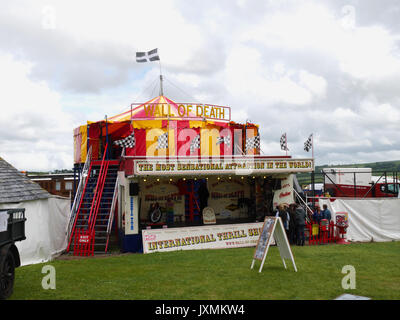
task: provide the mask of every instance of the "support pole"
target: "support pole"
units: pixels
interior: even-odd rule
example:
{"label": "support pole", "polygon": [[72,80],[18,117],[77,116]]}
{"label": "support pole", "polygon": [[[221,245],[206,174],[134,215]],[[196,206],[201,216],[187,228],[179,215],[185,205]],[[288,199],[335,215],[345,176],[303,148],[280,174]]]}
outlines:
{"label": "support pole", "polygon": [[352,173],[354,174],[353,181],[354,179],[354,195],[355,199],[357,197],[357,193],[356,190],[357,192],[356,186],[357,188],[356,183],[356,172]]}
{"label": "support pole", "polygon": [[163,76],[162,74],[161,63],[159,59],[160,75],[160,94],[158,95],[162,96],[164,95],[163,88]]}
{"label": "support pole", "polygon": [[313,171],[311,172],[311,176],[312,192],[312,208],[314,211],[315,207],[315,171]]}
{"label": "support pole", "polygon": [[288,156],[287,140],[287,136],[285,131],[285,146],[286,156]]}
{"label": "support pole", "polygon": [[311,141],[312,145],[312,158],[314,161],[314,146],[313,137],[313,133],[312,136],[312,143]]}
{"label": "support pole", "polygon": [[[107,146],[109,142],[108,127],[107,115],[105,115],[106,132],[106,144]],[[109,153],[108,148],[104,151],[106,151],[106,160],[109,160]]]}

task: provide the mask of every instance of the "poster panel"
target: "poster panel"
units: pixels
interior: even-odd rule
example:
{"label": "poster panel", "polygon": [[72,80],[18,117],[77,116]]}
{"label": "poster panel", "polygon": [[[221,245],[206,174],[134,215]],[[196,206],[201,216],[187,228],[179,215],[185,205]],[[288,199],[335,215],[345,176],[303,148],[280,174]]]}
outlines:
{"label": "poster panel", "polygon": [[259,240],[257,244],[251,267],[253,269],[256,260],[262,260],[259,270],[261,272],[267,256],[269,246],[271,245],[271,240],[274,239],[279,250],[282,261],[286,270],[287,267],[284,259],[289,259],[292,261],[294,269],[297,273],[297,268],[290,247],[283,225],[282,221],[280,217],[266,217],[264,223]]}
{"label": "poster panel", "polygon": [[280,222],[278,226],[276,228],[273,235],[277,245],[279,249],[280,254],[283,260],[284,259],[291,259],[292,261],[292,255],[288,239],[287,238],[282,222]]}
{"label": "poster panel", "polygon": [[250,186],[241,179],[236,177],[221,179],[220,180],[216,177],[211,176],[208,180],[208,188],[210,195],[208,201],[208,205],[214,209],[217,220],[222,219],[247,218],[248,216],[247,208],[241,208],[239,205],[239,199],[248,198],[250,197]]}
{"label": "poster panel", "polygon": [[294,175],[290,174],[281,181],[281,189],[276,190],[274,193],[273,203],[273,207],[275,208],[281,204],[289,206],[292,203],[294,203],[293,188],[293,176]]}
{"label": "poster panel", "polygon": [[180,250],[211,249],[233,248],[242,247],[254,247],[257,243],[263,224],[263,222],[257,222],[253,223],[220,225],[212,225],[192,227],[157,229],[148,229],[142,230],[143,248],[144,253],[160,252]]}
{"label": "poster panel", "polygon": [[276,219],[275,217],[266,217],[263,225],[261,234],[258,240],[254,255],[254,259],[261,260],[263,260],[268,244],[272,235],[272,233]]}
{"label": "poster panel", "polygon": [[127,235],[134,234],[138,234],[138,224],[137,220],[138,202],[138,197],[136,196],[132,196],[128,197],[128,202],[125,214],[125,234]]}
{"label": "poster panel", "polygon": [[[174,216],[178,216],[183,217],[180,219],[184,219],[185,209],[184,196],[180,194],[178,187],[175,183],[173,183],[162,181],[159,182],[155,181],[150,181],[152,182],[142,183],[140,190],[141,202],[140,219],[144,220],[148,219],[149,210],[151,205],[158,203],[162,209],[166,209],[169,201],[173,201],[173,208]],[[166,219],[165,214],[162,221]]]}

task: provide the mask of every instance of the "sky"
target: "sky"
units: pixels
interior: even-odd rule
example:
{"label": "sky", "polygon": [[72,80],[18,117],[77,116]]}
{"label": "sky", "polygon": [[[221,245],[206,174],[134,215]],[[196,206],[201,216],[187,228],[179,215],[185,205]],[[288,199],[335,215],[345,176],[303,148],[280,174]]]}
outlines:
{"label": "sky", "polygon": [[[276,156],[287,154],[280,148],[280,136],[287,133],[289,153],[293,158],[310,158],[312,153],[304,151],[304,142],[313,133],[316,165],[376,162],[400,159],[400,96],[400,1],[286,0],[184,0],[44,1],[2,0],[0,4],[0,156],[20,170],[45,171],[73,168],[73,129],[90,121],[97,121],[129,109],[130,104],[144,102],[159,95],[158,80],[161,68],[164,78],[164,95],[177,102],[188,102],[229,106],[232,111],[232,120],[241,123],[249,121],[259,124],[262,154]],[[136,63],[135,56],[136,51],[147,51],[158,48],[161,63]]]}

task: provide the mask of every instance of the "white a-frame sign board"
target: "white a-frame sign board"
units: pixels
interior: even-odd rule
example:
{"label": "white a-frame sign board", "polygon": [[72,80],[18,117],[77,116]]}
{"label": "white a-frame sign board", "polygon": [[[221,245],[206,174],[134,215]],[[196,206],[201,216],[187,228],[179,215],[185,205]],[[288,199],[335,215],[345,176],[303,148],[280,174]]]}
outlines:
{"label": "white a-frame sign board", "polygon": [[297,273],[297,270],[293,256],[283,225],[282,221],[280,217],[266,217],[264,221],[263,227],[256,247],[251,266],[251,269],[253,269],[256,259],[262,261],[259,271],[261,273],[268,251],[269,247],[273,238],[275,241],[280,253],[284,267],[287,268],[286,266],[285,259],[290,259],[292,262],[295,270]]}

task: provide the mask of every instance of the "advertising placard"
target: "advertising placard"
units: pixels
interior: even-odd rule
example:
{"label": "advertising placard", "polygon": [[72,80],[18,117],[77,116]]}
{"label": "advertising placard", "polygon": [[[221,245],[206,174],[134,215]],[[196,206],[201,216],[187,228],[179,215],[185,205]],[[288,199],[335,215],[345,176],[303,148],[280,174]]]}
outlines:
{"label": "advertising placard", "polygon": [[282,261],[286,270],[286,267],[285,259],[289,259],[293,262],[294,269],[297,273],[297,268],[291,251],[289,242],[286,235],[281,218],[279,217],[266,217],[264,222],[258,242],[256,247],[251,266],[251,269],[253,269],[256,260],[262,260],[259,270],[261,272],[266,259],[269,247],[272,243],[272,239],[275,239],[276,244],[279,250]]}
{"label": "advertising placard", "polygon": [[216,224],[216,219],[214,210],[210,207],[207,207],[203,209],[203,214],[202,212],[203,218],[203,223],[206,224]]}
{"label": "advertising placard", "polygon": [[237,158],[229,160],[211,160],[207,159],[195,160],[186,159],[178,160],[155,159],[139,160],[134,160],[134,175],[155,175],[166,174],[170,175],[209,174],[236,174],[240,175],[253,174],[284,173],[291,172],[309,172],[313,171],[314,167],[313,159],[299,159],[295,160],[277,159],[243,158]]}
{"label": "advertising placard", "polygon": [[150,229],[142,230],[143,248],[144,253],[160,252],[180,250],[211,249],[231,248],[242,247],[254,247],[257,243],[263,223],[264,222],[257,222],[253,223],[220,225],[211,225],[192,227],[157,229]]}
{"label": "advertising placard", "polygon": [[273,230],[275,225],[276,219],[275,217],[266,217],[265,221],[264,222],[261,234],[258,240],[255,252],[253,258],[259,260],[263,260],[265,254],[267,249],[267,246],[269,246]]}

